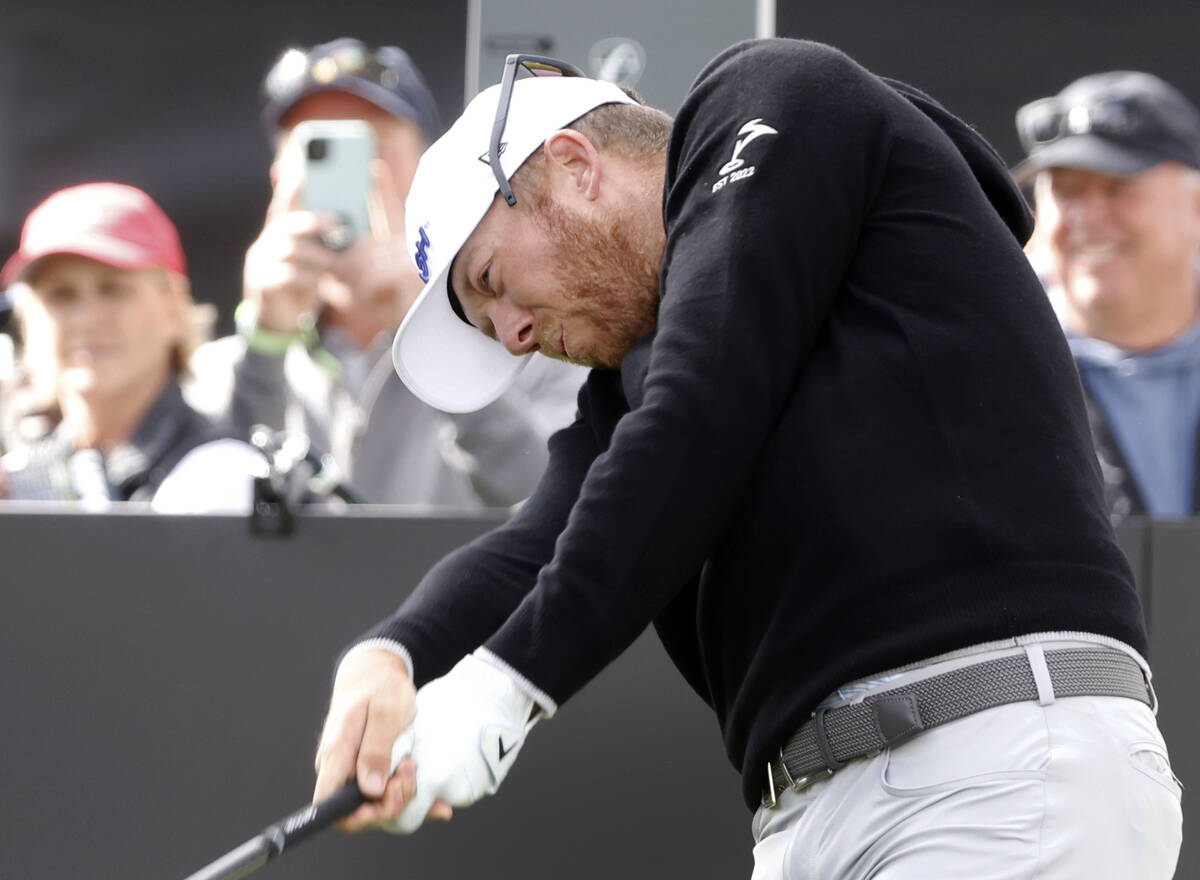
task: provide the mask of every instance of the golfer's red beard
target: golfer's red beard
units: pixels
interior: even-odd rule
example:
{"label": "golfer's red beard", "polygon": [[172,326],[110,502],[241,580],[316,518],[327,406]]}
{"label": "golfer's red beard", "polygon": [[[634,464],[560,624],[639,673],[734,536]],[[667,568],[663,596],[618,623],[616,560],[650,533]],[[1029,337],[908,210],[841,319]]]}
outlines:
{"label": "golfer's red beard", "polygon": [[[546,202],[537,213],[538,221],[556,250],[562,255],[553,273],[564,297],[568,313],[577,316],[567,327],[569,360],[584,366],[617,369],[626,353],[656,325],[659,299],[659,276],[661,253],[631,236],[626,226],[611,218],[599,221],[575,215],[554,202]],[[589,331],[586,339],[571,339],[571,329],[585,323]],[[542,340],[541,351],[555,354],[558,350],[556,340]],[[557,335],[560,327],[556,324],[547,331]]]}

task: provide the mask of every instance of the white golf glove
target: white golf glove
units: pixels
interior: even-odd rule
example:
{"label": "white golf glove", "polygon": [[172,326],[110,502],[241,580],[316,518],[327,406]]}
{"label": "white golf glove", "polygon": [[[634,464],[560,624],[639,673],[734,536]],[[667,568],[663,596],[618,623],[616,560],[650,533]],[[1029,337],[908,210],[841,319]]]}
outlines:
{"label": "white golf glove", "polygon": [[528,732],[541,715],[549,715],[555,707],[546,697],[536,703],[527,691],[539,693],[483,648],[463,658],[448,674],[425,685],[418,691],[412,741],[400,737],[393,750],[393,766],[407,753],[411,741],[411,753],[416,762],[416,794],[393,823],[384,824],[385,830],[408,835],[420,827],[434,802],[441,799],[454,807],[465,807],[496,791],[515,761]]}

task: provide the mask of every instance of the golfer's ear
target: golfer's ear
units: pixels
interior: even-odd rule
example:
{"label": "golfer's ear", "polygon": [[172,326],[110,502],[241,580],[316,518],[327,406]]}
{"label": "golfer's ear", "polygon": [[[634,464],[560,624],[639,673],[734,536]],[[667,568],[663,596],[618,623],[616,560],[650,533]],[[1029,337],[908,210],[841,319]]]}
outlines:
{"label": "golfer's ear", "polygon": [[599,152],[592,142],[584,135],[572,129],[562,129],[549,136],[544,144],[547,172],[552,186],[564,184],[589,200],[593,200],[598,196],[602,175],[602,164]]}

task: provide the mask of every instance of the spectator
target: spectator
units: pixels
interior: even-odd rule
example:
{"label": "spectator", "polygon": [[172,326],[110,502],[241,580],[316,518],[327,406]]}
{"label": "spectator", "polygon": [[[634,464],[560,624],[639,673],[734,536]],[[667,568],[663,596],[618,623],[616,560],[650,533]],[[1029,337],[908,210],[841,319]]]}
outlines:
{"label": "spectator", "polygon": [[1195,515],[1200,494],[1200,440],[1200,283],[1196,273],[1200,247],[1200,114],[1175,88],[1147,73],[1119,71],[1083,76],[1052,97],[1030,103],[1017,112],[1017,129],[1029,157],[1013,171],[1020,183],[1034,185],[1037,227],[1029,255],[1043,280],[1065,330],[1086,392],[1089,419],[1105,483],[1106,499],[1111,515],[1149,514],[1160,518]]}
{"label": "spectator", "polygon": [[[242,303],[237,314],[239,334],[201,348],[192,364],[198,380],[188,396],[198,407],[243,433],[256,423],[307,434],[315,447],[331,454],[362,498],[376,503],[420,503],[461,507],[508,506],[528,496],[545,466],[547,436],[571,420],[584,371],[566,364],[532,363],[517,387],[480,413],[449,415],[418,401],[394,374],[389,342],[422,284],[404,244],[403,204],[420,154],[441,129],[436,104],[406,52],[390,45],[372,51],[355,39],[343,38],[302,51],[286,52],[267,77],[264,120],[277,145],[271,176],[274,192],[263,230],[246,254]],[[304,169],[291,135],[299,122],[320,119],[361,119],[373,126],[381,160],[373,164],[376,204],[382,205],[387,234],[359,241],[340,252],[327,248],[320,237],[337,221],[302,210],[298,199]]]}
{"label": "spectator", "polygon": [[188,358],[191,296],[183,250],[176,229],[160,207],[142,190],[115,183],[89,183],[56,192],[26,218],[19,249],[4,266],[0,281],[15,285],[18,317],[23,331],[24,405],[2,465],[9,499],[78,500],[97,510],[114,500],[149,501],[162,512],[225,512],[249,510],[252,496],[251,472],[261,458],[249,445],[220,437],[213,425],[184,403],[179,384]]}

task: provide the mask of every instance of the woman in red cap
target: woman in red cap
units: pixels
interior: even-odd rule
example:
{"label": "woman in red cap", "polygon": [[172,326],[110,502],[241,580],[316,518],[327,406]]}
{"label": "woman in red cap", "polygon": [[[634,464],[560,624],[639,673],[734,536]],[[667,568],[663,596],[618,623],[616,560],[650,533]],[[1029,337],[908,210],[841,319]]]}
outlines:
{"label": "woman in red cap", "polygon": [[9,450],[0,462],[6,485],[0,488],[11,499],[78,500],[93,508],[104,508],[112,500],[148,501],[164,512],[246,511],[252,502],[252,471],[260,457],[250,445],[221,437],[215,427],[185,403],[179,385],[190,354],[191,295],[179,233],[161,208],[142,190],[116,183],[90,183],[58,191],[37,207],[25,220],[20,247],[0,271],[0,283],[13,286],[24,340],[22,357],[27,376],[23,415],[15,421]]}

